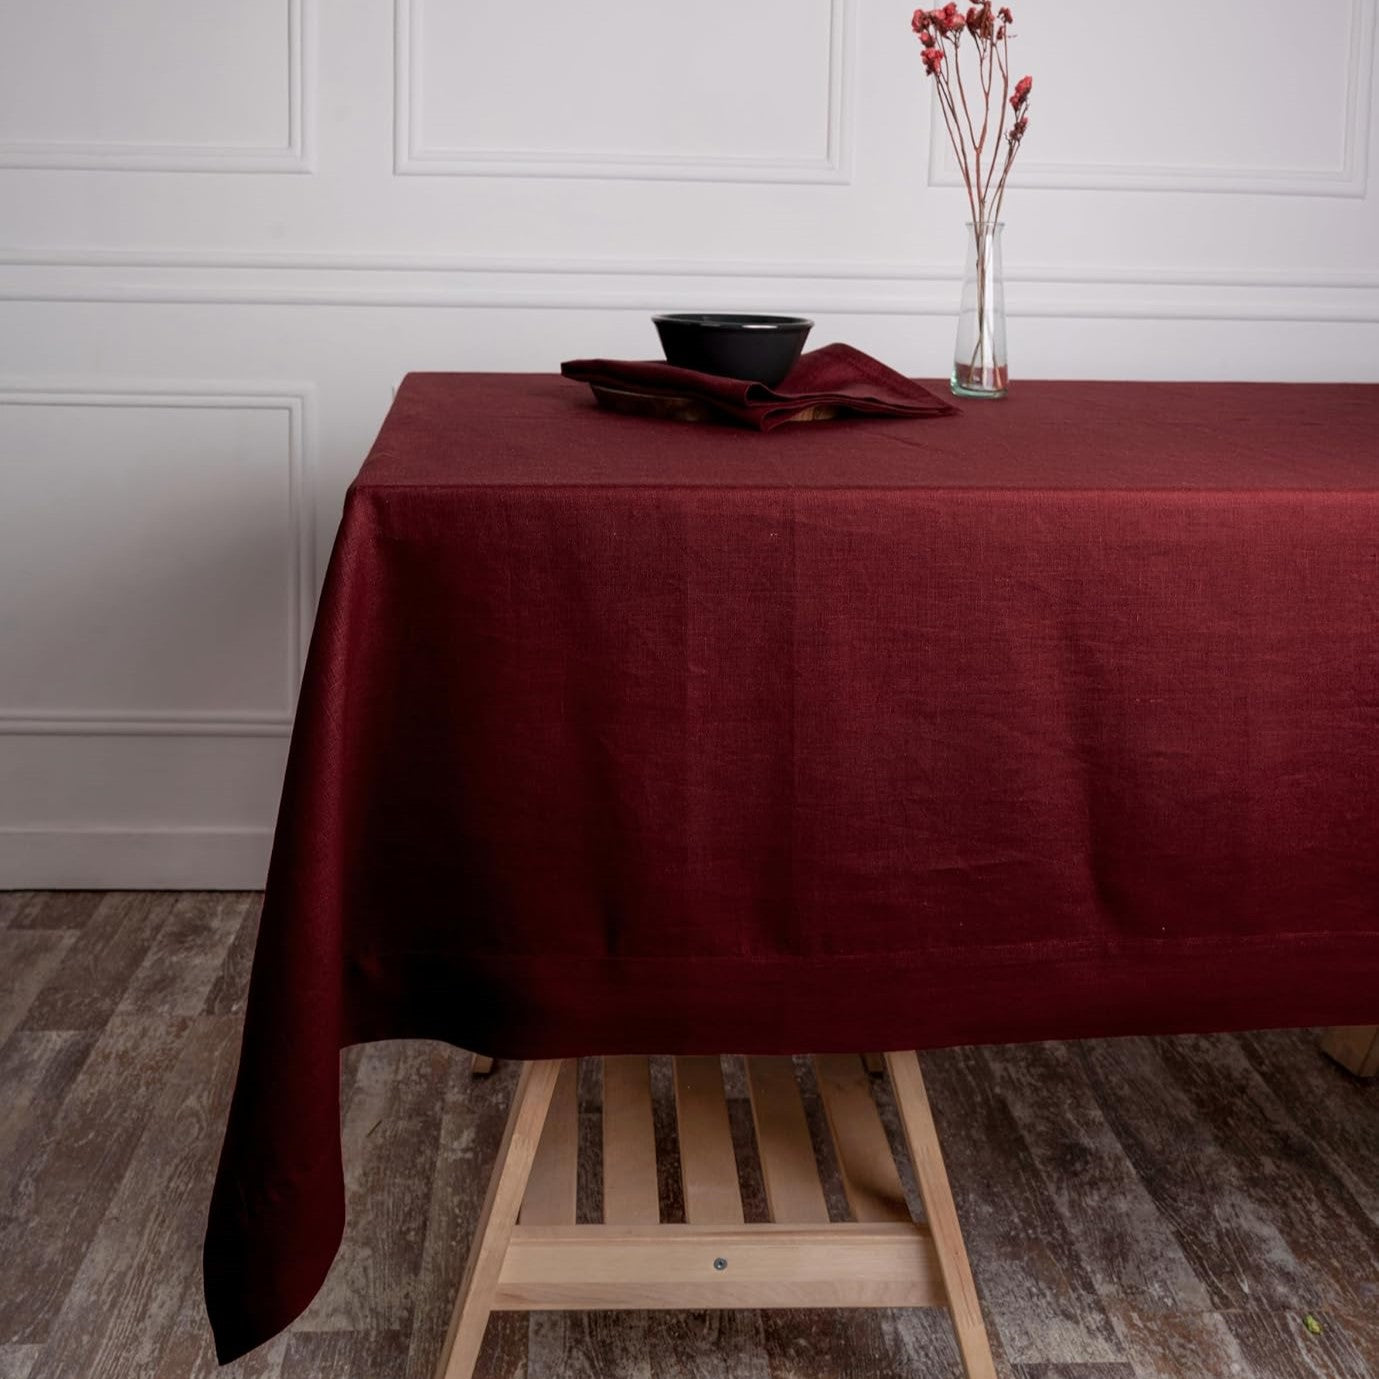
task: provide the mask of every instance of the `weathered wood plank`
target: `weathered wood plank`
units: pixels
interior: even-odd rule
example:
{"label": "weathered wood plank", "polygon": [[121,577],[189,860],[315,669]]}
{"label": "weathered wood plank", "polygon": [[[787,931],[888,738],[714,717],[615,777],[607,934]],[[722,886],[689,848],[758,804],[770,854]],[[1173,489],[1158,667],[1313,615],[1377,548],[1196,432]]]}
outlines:
{"label": "weathered wood plank", "polygon": [[[201,990],[200,1011],[239,1015],[257,926],[257,897],[247,897],[225,951],[212,963],[191,919],[180,938],[171,933],[175,897],[0,893],[0,943],[75,935],[0,1053],[0,1379],[49,1379],[76,1364],[82,1379],[278,1379],[344,1373],[430,1379],[504,1118],[515,1065],[501,1063],[495,1079],[471,1079],[466,1054],[418,1044],[410,1089],[394,1096],[371,1047],[347,1054],[346,1139],[358,1152],[352,1199],[350,1232],[337,1265],[348,1281],[324,1320],[339,1330],[311,1334],[301,1325],[223,1371],[213,1364],[195,1262],[178,1264],[199,1240],[225,1106],[211,1027],[179,1015]],[[997,1366],[1004,1379],[1131,1379],[1199,1379],[1376,1379],[1379,1375],[1379,1278],[1369,1279],[1379,1212],[1379,1088],[1348,1079],[1318,1054],[1314,1033],[1285,1032],[1206,1040],[1137,1041],[926,1056],[926,1071],[975,1271],[995,1325],[1021,1348]],[[476,1371],[484,1379],[543,1379],[546,1374],[808,1379],[830,1375],[958,1379],[950,1331],[939,1311],[494,1315]],[[663,1152],[657,1174],[669,1221],[681,1208],[668,1060],[655,1060],[653,1107]],[[764,1207],[746,1100],[728,1101],[747,1216]],[[438,1170],[379,1209],[368,1177],[395,1189],[426,1157],[426,1099],[431,1097]],[[204,1072],[199,1131],[169,1109],[195,1064]],[[581,1177],[581,1213],[598,1204],[597,1182]],[[580,1133],[596,1134],[593,1099],[586,1094]],[[1308,1310],[1324,1325],[1319,1338],[1300,1325]],[[436,1081],[422,1066],[433,1052],[444,1066]],[[159,1203],[159,1179],[183,1184]],[[1114,1354],[1101,1333],[1098,1315],[1111,1323]],[[1344,1271],[1346,1248],[1358,1250],[1359,1267]],[[149,1138],[161,1123],[165,1142],[155,1155]],[[159,906],[170,947],[159,953]]]}
{"label": "weathered wood plank", "polygon": [[[652,1379],[770,1379],[771,1371],[761,1319],[770,1313],[723,1311],[644,1314],[648,1320],[642,1334],[629,1334],[621,1350],[630,1362],[626,1374],[649,1373]],[[792,1313],[798,1321],[810,1313]],[[624,1373],[618,1369],[604,1373]]]}
{"label": "weathered wood plank", "polygon": [[[1376,1088],[1348,1077],[1318,1057],[1314,1035],[1309,1031],[1271,1031],[1240,1036],[1238,1042],[1254,1068],[1292,1115],[1331,1171],[1372,1220],[1379,1225],[1379,1095]],[[1379,1291],[1373,1300],[1379,1305]]]}
{"label": "weathered wood plank", "polygon": [[[446,1051],[447,1057],[436,1158],[428,1201],[423,1205],[424,1233],[406,1368],[407,1379],[432,1379],[448,1325],[521,1066],[519,1061],[504,1060],[490,1078],[472,1078],[467,1057],[457,1051]],[[494,1379],[514,1373],[513,1357],[526,1358],[526,1320],[513,1315],[491,1317],[477,1373]]]}
{"label": "weathered wood plank", "polygon": [[[0,892],[0,926],[21,929],[51,929],[80,931],[105,902],[109,893],[96,891],[26,891],[8,893]],[[7,904],[7,897],[13,897],[13,904]]]}
{"label": "weathered wood plank", "polygon": [[1211,1311],[1194,1312],[1159,1309],[1141,1312],[1132,1304],[1111,1299],[1105,1304],[1124,1346],[1125,1354],[1139,1379],[1211,1379],[1217,1376],[1253,1376],[1232,1333],[1221,1315]]}
{"label": "weathered wood plank", "polygon": [[[657,1330],[656,1319],[645,1313],[593,1312],[540,1312],[528,1314],[526,1362],[519,1374],[534,1379],[549,1375],[573,1379],[621,1379],[649,1375],[648,1336]],[[495,1312],[492,1324],[524,1314]]]}
{"label": "weathered wood plank", "polygon": [[424,1225],[430,1203],[447,1086],[457,1054],[441,1046],[417,1041],[389,1041],[366,1045],[360,1052],[342,1130],[348,1223],[341,1251],[322,1290],[299,1322],[302,1330],[358,1330],[408,1333],[425,1245]]}
{"label": "weathered wood plank", "polygon": [[246,893],[243,897],[244,906],[239,927],[226,950],[219,969],[210,986],[203,1010],[208,1015],[243,1014],[261,915],[262,895]]}
{"label": "weathered wood plank", "polygon": [[843,1375],[871,1379],[963,1379],[963,1372],[946,1314],[934,1309],[881,1309],[860,1311],[765,1311],[761,1312],[762,1349],[774,1379],[826,1379]]}
{"label": "weathered wood plank", "polygon": [[128,1166],[165,1079],[177,1063],[188,1028],[187,1020],[112,1017],[73,1083],[43,1141],[17,1177],[12,1215],[0,1229],[0,1259],[6,1260],[9,1283],[0,1293],[0,1343],[44,1343]]}
{"label": "weathered wood plank", "polygon": [[314,1332],[295,1330],[289,1339],[283,1365],[283,1376],[308,1376],[312,1379],[405,1379],[407,1339],[405,1334],[396,1332],[358,1331]]}
{"label": "weathered wood plank", "polygon": [[0,930],[10,928],[27,907],[33,903],[34,897],[40,893],[29,891],[8,891],[0,890]]}
{"label": "weathered wood plank", "polygon": [[0,1049],[0,1089],[4,1089],[0,1112],[0,1221],[19,1218],[27,1208],[20,1198],[20,1183],[30,1169],[71,1086],[90,1053],[97,1036],[86,1031],[18,1031]]}
{"label": "weathered wood plank", "polygon": [[284,1333],[228,1366],[220,1367],[216,1361],[200,1289],[192,1285],[187,1291],[173,1329],[166,1342],[156,1370],[148,1379],[295,1379],[283,1373],[283,1364],[291,1332]]}
{"label": "weathered wood plank", "polygon": [[[1188,1099],[1196,1123],[1204,1127],[1234,1161],[1251,1165],[1248,1176],[1242,1175],[1242,1187],[1258,1214],[1268,1213],[1289,1254],[1316,1283],[1310,1296],[1356,1312],[1373,1301],[1358,1291],[1357,1282],[1379,1280],[1379,1229],[1331,1172],[1291,1112],[1263,1082],[1234,1038],[1185,1038],[1159,1041],[1159,1053],[1164,1065]],[[1310,1295],[1296,1290],[1284,1299],[1285,1307],[1294,1308]],[[1297,1114],[1305,1118],[1305,1107],[1296,1107]]]}
{"label": "weathered wood plank", "polygon": [[1094,1281],[1049,1198],[1045,1183],[1034,1168],[1033,1156],[1008,1105],[993,1087],[990,1071],[980,1050],[957,1049],[926,1056],[924,1066],[941,1143],[952,1166],[952,1184],[963,1234],[979,1274],[987,1313],[1011,1363],[1120,1362],[1125,1357],[1101,1303]]}
{"label": "weathered wood plank", "polygon": [[673,1058],[668,1057],[651,1057],[649,1061],[656,1146],[658,1193],[661,1220],[669,1223],[685,1221],[681,1162],[676,1119]]}
{"label": "weathered wood plank", "polygon": [[20,1026],[70,948],[76,935],[70,931],[46,930],[0,929],[0,1045]]}
{"label": "weathered wood plank", "polygon": [[1209,1312],[1211,1299],[1101,1111],[1075,1052],[1066,1044],[1038,1044],[984,1050],[984,1056],[991,1078],[1015,1117],[1049,1197],[1102,1295],[1151,1311],[1164,1309]]}
{"label": "weathered wood plank", "polygon": [[1013,1379],[1137,1379],[1137,1374],[1130,1364],[1118,1363],[1094,1364],[1044,1364],[1015,1366]]}
{"label": "weathered wood plank", "polygon": [[188,1288],[195,1288],[200,1259],[201,1228],[220,1144],[223,1112],[231,1092],[238,1048],[238,1021],[223,1017],[196,1023],[184,1034],[180,1057],[156,1097],[127,1170],[76,1273],[31,1379],[67,1379],[73,1375],[97,1377],[154,1373]]}
{"label": "weathered wood plank", "polygon": [[117,1008],[128,985],[179,899],[174,893],[111,892],[96,909],[82,933],[82,942],[72,946],[28,1011],[20,1027],[32,1029],[101,1029]]}
{"label": "weathered wood plank", "polygon": [[0,1379],[28,1379],[32,1367],[41,1351],[41,1347],[34,1345],[0,1345]]}
{"label": "weathered wood plank", "polygon": [[1252,1154],[1241,1161],[1220,1144],[1162,1058],[1159,1045],[1147,1038],[1105,1041],[1079,1046],[1078,1053],[1103,1113],[1212,1300],[1214,1309],[1223,1312],[1264,1302],[1288,1307],[1296,1298],[1316,1296],[1316,1279],[1294,1257],[1271,1204],[1252,1192],[1247,1180],[1256,1170]]}
{"label": "weathered wood plank", "polygon": [[229,893],[204,895],[196,894],[178,896],[166,922],[131,978],[118,1007],[121,1012],[189,1016],[201,1013],[224,966],[226,955],[245,921],[246,913],[255,903],[250,897]]}
{"label": "weathered wood plank", "polygon": [[1374,1372],[1339,1321],[1325,1310],[1311,1310],[1322,1330],[1316,1335],[1305,1326],[1306,1308],[1270,1309],[1259,1307],[1226,1312],[1223,1317],[1239,1347],[1247,1373],[1269,1379],[1373,1379]]}

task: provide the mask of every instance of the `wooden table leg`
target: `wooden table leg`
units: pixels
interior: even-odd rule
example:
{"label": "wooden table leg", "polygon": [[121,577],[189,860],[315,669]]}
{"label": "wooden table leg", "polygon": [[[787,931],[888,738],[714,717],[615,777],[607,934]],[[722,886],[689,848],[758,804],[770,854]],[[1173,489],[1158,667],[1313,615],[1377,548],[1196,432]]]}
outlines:
{"label": "wooden table leg", "polygon": [[446,1339],[436,1370],[436,1379],[470,1379],[478,1357],[503,1262],[517,1219],[561,1068],[561,1060],[541,1060],[524,1064],[468,1260]]}
{"label": "wooden table leg", "polygon": [[1328,1031],[1322,1042],[1323,1051],[1353,1074],[1365,1078],[1379,1076],[1379,1026],[1369,1027],[1334,1027]]}
{"label": "wooden table leg", "polygon": [[968,1379],[996,1379],[996,1373],[973,1279],[916,1052],[888,1052],[884,1057],[947,1293],[950,1315]]}

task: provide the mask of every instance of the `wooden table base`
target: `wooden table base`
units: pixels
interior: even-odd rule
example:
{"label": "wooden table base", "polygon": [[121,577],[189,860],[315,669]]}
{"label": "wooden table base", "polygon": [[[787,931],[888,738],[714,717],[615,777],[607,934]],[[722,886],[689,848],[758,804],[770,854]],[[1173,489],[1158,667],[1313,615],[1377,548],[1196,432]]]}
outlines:
{"label": "wooden table base", "polygon": [[674,1059],[674,1084],[686,1222],[660,1223],[649,1062],[641,1057],[605,1058],[603,1128],[604,1221],[576,1225],[578,1118],[575,1059],[525,1063],[435,1379],[470,1379],[492,1310],[934,1306],[948,1309],[968,1379],[995,1379],[995,1369],[916,1054],[905,1051],[883,1055],[927,1220],[912,1221],[863,1060],[857,1055],[816,1056],[814,1066],[852,1220],[831,1222],[792,1060],[754,1056],[746,1060],[757,1147],[771,1222],[745,1224],[720,1062],[716,1056]]}
{"label": "wooden table base", "polygon": [[1322,1049],[1333,1059],[1355,1075],[1365,1078],[1379,1076],[1379,1027],[1334,1027],[1328,1031],[1322,1042]]}

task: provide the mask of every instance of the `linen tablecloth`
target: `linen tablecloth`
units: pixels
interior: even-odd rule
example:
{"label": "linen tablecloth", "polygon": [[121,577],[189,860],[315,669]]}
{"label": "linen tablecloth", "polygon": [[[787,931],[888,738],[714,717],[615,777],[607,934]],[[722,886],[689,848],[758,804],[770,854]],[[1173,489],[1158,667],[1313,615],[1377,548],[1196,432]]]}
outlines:
{"label": "linen tablecloth", "polygon": [[303,1310],[327,1272],[343,1227],[337,1054],[352,1041],[424,1036],[503,1056],[866,1050],[1114,1034],[1374,1021],[1379,1000],[1379,387],[1020,382],[1007,399],[940,420],[798,425],[770,434],[606,415],[573,383],[543,376],[409,375],[348,498],[327,577],[296,721],[248,1004],[243,1056],[211,1212],[204,1265],[209,1309],[223,1359],[259,1344]]}

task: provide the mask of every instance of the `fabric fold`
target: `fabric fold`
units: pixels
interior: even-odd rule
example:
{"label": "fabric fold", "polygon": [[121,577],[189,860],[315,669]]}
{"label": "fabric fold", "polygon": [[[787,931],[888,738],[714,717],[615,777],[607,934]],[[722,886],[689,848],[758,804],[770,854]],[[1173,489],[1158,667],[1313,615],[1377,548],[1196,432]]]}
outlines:
{"label": "fabric fold", "polygon": [[918,418],[955,415],[959,410],[950,402],[852,346],[839,343],[803,354],[785,380],[774,388],[753,381],[722,377],[675,366],[662,361],[573,360],[561,364],[564,377],[592,385],[596,391],[613,390],[649,398],[684,399],[702,404],[718,417],[766,432],[798,419],[817,419],[820,412],[845,416],[872,416]]}

